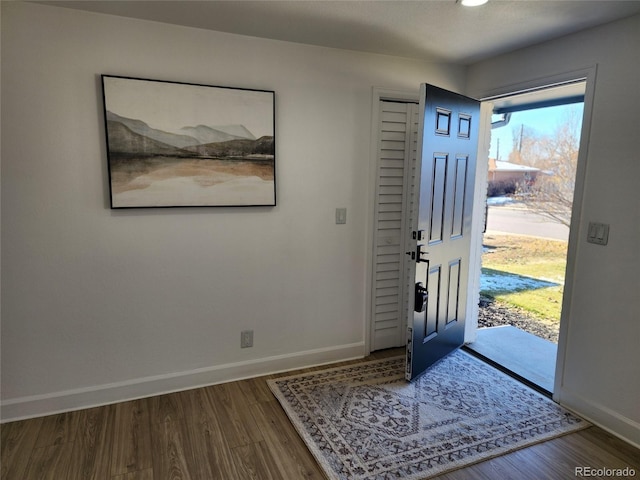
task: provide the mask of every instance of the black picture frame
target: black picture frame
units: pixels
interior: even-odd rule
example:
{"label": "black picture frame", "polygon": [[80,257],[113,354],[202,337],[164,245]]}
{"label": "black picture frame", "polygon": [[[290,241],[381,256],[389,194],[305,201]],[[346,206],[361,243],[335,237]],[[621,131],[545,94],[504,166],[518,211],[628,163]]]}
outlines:
{"label": "black picture frame", "polygon": [[219,207],[276,206],[275,107],[275,91],[217,86],[109,75],[102,75],[103,98],[111,208]]}

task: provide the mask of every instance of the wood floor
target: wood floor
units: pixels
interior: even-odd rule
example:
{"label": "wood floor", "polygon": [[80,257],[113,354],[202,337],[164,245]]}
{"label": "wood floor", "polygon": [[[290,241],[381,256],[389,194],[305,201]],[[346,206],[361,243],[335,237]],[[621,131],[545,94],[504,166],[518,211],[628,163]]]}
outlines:
{"label": "wood floor", "polygon": [[[1,425],[1,479],[8,480],[52,479],[59,480],[88,479],[143,480],[221,479],[227,480],[262,479],[324,479],[323,474],[266,385],[266,376],[182,392]],[[575,467],[608,468],[633,468],[640,477],[640,451],[596,427],[580,431],[437,477],[442,480],[575,479]],[[370,358],[381,358],[402,353],[398,349],[374,353]],[[592,476],[588,478],[612,478]]]}

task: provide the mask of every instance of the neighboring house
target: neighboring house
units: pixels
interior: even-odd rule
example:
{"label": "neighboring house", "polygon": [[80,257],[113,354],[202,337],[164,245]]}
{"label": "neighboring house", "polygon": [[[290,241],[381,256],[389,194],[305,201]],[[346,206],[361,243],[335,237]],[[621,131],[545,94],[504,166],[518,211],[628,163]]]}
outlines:
{"label": "neighboring house", "polygon": [[539,168],[516,164],[504,161],[499,161],[490,157],[488,171],[488,192],[501,191],[501,194],[515,192],[518,185],[526,184],[530,185],[534,183],[537,177],[541,172]]}

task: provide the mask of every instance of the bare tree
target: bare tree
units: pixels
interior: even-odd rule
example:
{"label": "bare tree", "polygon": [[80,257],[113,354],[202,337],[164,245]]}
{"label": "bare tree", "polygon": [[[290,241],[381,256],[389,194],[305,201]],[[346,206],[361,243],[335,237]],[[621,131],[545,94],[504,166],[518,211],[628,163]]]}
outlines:
{"label": "bare tree", "polygon": [[566,114],[553,133],[549,135],[539,135],[529,129],[516,129],[520,138],[514,140],[514,146],[518,142],[519,149],[512,151],[513,162],[535,167],[542,170],[533,183],[525,183],[519,184],[516,193],[531,211],[565,225],[569,227],[572,208],[579,145],[582,110],[578,106],[567,110]]}
{"label": "bare tree", "polygon": [[512,132],[513,146],[508,158],[509,162],[538,168],[542,168],[539,164],[546,156],[544,137],[539,134],[535,129],[529,126],[521,124],[512,126]]}

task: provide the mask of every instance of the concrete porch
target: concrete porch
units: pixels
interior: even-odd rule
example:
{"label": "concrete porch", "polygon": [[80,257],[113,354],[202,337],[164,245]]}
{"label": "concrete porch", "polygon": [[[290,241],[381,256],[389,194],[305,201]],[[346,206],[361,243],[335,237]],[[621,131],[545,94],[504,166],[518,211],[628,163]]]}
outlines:
{"label": "concrete porch", "polygon": [[477,340],[473,343],[465,345],[465,350],[515,377],[543,393],[550,395],[553,393],[557,348],[556,344],[509,325],[477,329]]}

